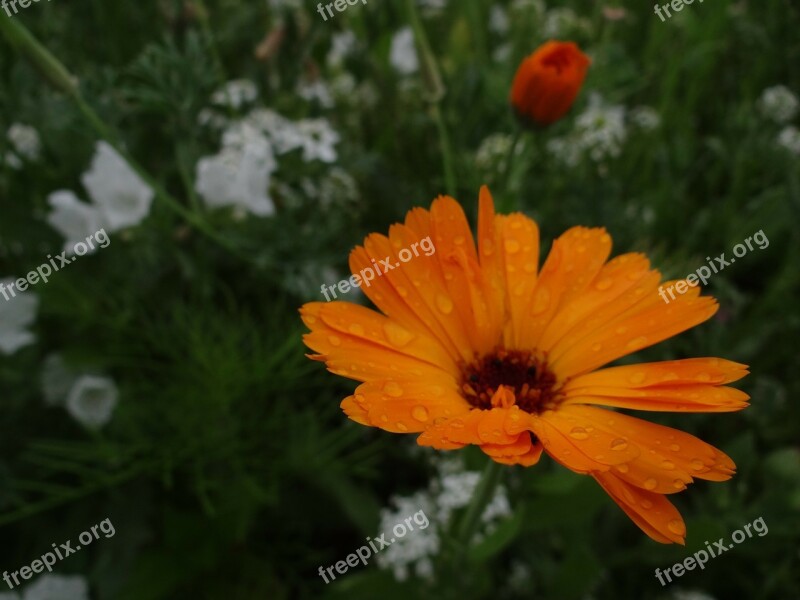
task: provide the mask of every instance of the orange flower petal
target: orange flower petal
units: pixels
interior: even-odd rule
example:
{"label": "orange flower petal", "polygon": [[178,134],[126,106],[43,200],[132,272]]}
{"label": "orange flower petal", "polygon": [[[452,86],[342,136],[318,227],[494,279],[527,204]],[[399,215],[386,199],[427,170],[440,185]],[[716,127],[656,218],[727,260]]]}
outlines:
{"label": "orange flower petal", "polygon": [[[517,455],[494,455],[487,451],[487,445],[481,446],[482,450],[496,462],[508,465],[519,465],[527,467],[532,466],[537,463],[540,459],[543,451],[543,447],[541,443],[537,442],[532,444],[529,443],[529,449],[525,453]],[[522,436],[530,434],[523,434]]]}
{"label": "orange flower petal", "polygon": [[504,336],[506,349],[529,348],[522,336],[529,318],[530,298],[536,286],[539,256],[539,229],[534,221],[518,212],[509,216],[496,218],[496,227],[500,234],[502,242],[499,248],[502,257],[505,274],[505,295],[509,317],[508,326]]}
{"label": "orange flower petal", "polygon": [[592,475],[603,488],[641,530],[654,540],[661,543],[677,543],[685,546],[686,527],[681,515],[665,496],[636,488],[621,480],[614,473],[593,473]]}

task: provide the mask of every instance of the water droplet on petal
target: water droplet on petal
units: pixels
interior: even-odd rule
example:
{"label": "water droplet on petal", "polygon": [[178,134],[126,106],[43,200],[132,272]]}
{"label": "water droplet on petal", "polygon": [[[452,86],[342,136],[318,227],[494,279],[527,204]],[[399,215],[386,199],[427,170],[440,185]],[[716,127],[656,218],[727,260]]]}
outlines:
{"label": "water droplet on petal", "polygon": [[609,289],[613,283],[613,279],[606,277],[599,281],[594,285],[595,289],[599,291],[603,291]]}
{"label": "water droplet on petal", "polygon": [[308,324],[313,324],[317,322],[317,318],[314,316],[310,315],[306,315],[305,319]]}
{"label": "water droplet on petal", "polygon": [[685,527],[682,521],[677,519],[673,519],[668,522],[668,529],[673,533],[677,535],[681,535],[681,536],[685,534]]}
{"label": "water droplet on petal", "polygon": [[671,461],[667,460],[663,460],[660,467],[666,470],[672,470],[675,468],[675,464]]}
{"label": "water droplet on petal", "polygon": [[447,296],[442,294],[438,294],[436,298],[436,303],[437,307],[443,314],[447,315],[452,313],[454,306],[452,300]]}
{"label": "water droplet on petal", "polygon": [[670,450],[674,452],[676,452],[680,451],[680,446],[677,444],[671,444],[669,447]]}
{"label": "water droplet on petal", "polygon": [[408,427],[404,424],[400,422],[397,422],[396,425],[397,429],[398,429],[403,432],[404,432],[408,431]]}
{"label": "water droplet on petal", "polygon": [[569,436],[570,435],[573,439],[583,440],[587,439],[589,436],[585,429],[582,427],[575,427],[571,429]]}
{"label": "water droplet on petal", "polygon": [[520,248],[520,245],[518,241],[511,239],[506,240],[504,246],[507,253],[512,254],[519,252]]}
{"label": "water droplet on petal", "polygon": [[451,422],[448,424],[452,427],[458,429],[463,428],[465,425],[462,419],[456,419]]}
{"label": "water droplet on petal", "polygon": [[701,372],[703,373],[699,373],[696,377],[696,380],[702,382],[707,382],[711,381],[712,378],[710,374],[706,372]]}
{"label": "water droplet on petal", "polygon": [[596,343],[592,345],[591,350],[594,352],[599,352],[601,349],[602,351],[602,344],[598,343]]}
{"label": "water droplet on petal", "polygon": [[640,349],[647,345],[647,338],[644,336],[640,336],[628,342],[627,348],[631,350]]}
{"label": "water droplet on petal", "polygon": [[354,323],[347,328],[349,332],[359,336],[364,334],[364,329],[360,324]]}
{"label": "water droplet on petal", "polygon": [[396,290],[400,296],[404,298],[408,296],[408,289],[403,286],[397,286]]}
{"label": "water droplet on petal", "polygon": [[429,413],[427,409],[423,406],[419,405],[420,406],[415,406],[412,410],[412,417],[417,420],[421,422],[427,421],[429,417]]}
{"label": "water droplet on petal", "polygon": [[628,447],[628,443],[625,439],[621,438],[616,438],[618,439],[613,440],[611,444],[611,449],[615,451],[620,451],[624,450]]}
{"label": "water droplet on petal", "polygon": [[340,346],[342,341],[340,337],[333,335],[328,336],[328,341],[334,346]]}
{"label": "water droplet on petal", "polygon": [[641,505],[644,509],[648,510],[652,508],[654,504],[649,500],[646,499],[642,500]]}
{"label": "water droplet on petal", "polygon": [[393,381],[389,381],[384,385],[383,390],[386,394],[392,397],[401,397],[403,394],[403,390],[401,386],[397,383]]}
{"label": "water droplet on petal", "polygon": [[673,482],[673,487],[676,489],[681,490],[686,489],[686,485],[685,482],[679,479],[675,479]]}
{"label": "water droplet on petal", "polygon": [[464,244],[465,240],[466,239],[462,236],[456,236],[453,240],[454,244],[459,245],[460,245]]}
{"label": "water droplet on petal", "polygon": [[630,376],[629,379],[630,383],[637,384],[644,382],[646,378],[646,374],[643,372],[637,372]]}
{"label": "water droplet on petal", "polygon": [[644,488],[648,490],[652,490],[656,488],[657,486],[657,480],[653,478],[648,478],[644,483]]}
{"label": "water droplet on petal", "polygon": [[402,347],[407,345],[415,336],[415,335],[393,321],[386,321],[383,326],[384,332],[389,343],[397,347]]}
{"label": "water droplet on petal", "polygon": [[384,422],[388,422],[389,418],[388,419],[388,415],[384,414],[383,413],[380,417],[381,421]]}
{"label": "water droplet on petal", "polygon": [[625,463],[623,463],[618,465],[617,464],[616,468],[619,472],[623,473],[627,473],[629,470],[629,465]]}
{"label": "water droplet on petal", "polygon": [[703,461],[699,459],[693,459],[690,463],[691,466],[693,470],[697,471],[701,471],[705,469],[706,467]]}

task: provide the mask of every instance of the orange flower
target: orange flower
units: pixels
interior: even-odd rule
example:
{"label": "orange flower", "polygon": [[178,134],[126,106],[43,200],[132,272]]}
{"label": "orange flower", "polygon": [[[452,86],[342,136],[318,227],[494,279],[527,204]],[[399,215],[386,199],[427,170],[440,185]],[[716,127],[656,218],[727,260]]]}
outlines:
{"label": "orange flower", "polygon": [[[681,412],[727,412],[745,408],[749,396],[726,385],[747,375],[747,366],[717,358],[698,358],[603,368],[607,363],[681,333],[709,319],[719,307],[713,298],[701,296],[696,286],[666,305],[657,292],[661,278],[643,254],[627,253],[610,260],[611,238],[603,228],[573,227],[556,240],[541,270],[539,266],[539,231],[536,223],[522,214],[496,215],[489,191],[484,186],[480,195],[477,249],[464,212],[454,199],[441,196],[428,211],[417,207],[409,212],[404,223],[391,226],[388,237],[373,233],[349,255],[353,274],[386,258],[398,266],[375,278],[363,291],[382,313],[346,302],[308,303],[300,311],[310,331],[303,340],[331,372],[363,382],[340,406],[355,422],[397,433],[416,433],[418,444],[446,450],[475,445],[499,464],[536,465],[543,451],[574,472],[591,475],[647,535],[661,543],[683,543],[686,529],[680,514],[665,496],[685,489],[695,478],[717,481],[730,479],[736,467],[728,456],[692,435],[597,406],[628,409]],[[436,251],[401,264],[398,253],[430,235]]]}
{"label": "orange flower", "polygon": [[511,90],[511,104],[522,119],[531,121],[540,126],[547,126],[563,117],[568,111],[578,95],[591,60],[572,42],[548,41],[522,62],[516,73]]}

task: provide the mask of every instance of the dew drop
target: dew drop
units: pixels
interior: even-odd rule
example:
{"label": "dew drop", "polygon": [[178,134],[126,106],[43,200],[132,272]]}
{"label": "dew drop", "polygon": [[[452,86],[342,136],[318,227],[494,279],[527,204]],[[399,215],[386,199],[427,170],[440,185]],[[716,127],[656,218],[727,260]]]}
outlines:
{"label": "dew drop", "polygon": [[348,329],[349,332],[360,336],[364,334],[364,329],[360,324],[354,323],[349,326]]}
{"label": "dew drop", "polygon": [[334,346],[340,346],[342,342],[340,337],[333,335],[328,336],[328,341]]}
{"label": "dew drop", "polygon": [[671,461],[667,460],[663,460],[660,467],[666,470],[672,470],[675,468],[675,464]]}
{"label": "dew drop", "polygon": [[691,466],[693,470],[697,471],[701,471],[705,469],[706,467],[702,460],[698,459],[693,459],[690,463]]}
{"label": "dew drop", "polygon": [[644,499],[641,503],[642,508],[648,510],[653,508],[653,504],[650,500]]}
{"label": "dew drop", "polygon": [[649,490],[653,490],[657,487],[657,483],[656,479],[652,478],[648,478],[644,483],[644,485],[645,489]]}
{"label": "dew drop", "polygon": [[629,377],[629,382],[635,384],[639,384],[645,381],[647,375],[643,372],[637,372],[635,373]]}
{"label": "dew drop", "polygon": [[436,298],[436,303],[437,307],[443,314],[447,315],[452,313],[454,306],[452,300],[447,296],[442,294],[438,294]]}
{"label": "dew drop", "polygon": [[459,245],[460,245],[464,244],[465,240],[466,239],[462,236],[456,236],[453,240],[454,244]]}
{"label": "dew drop", "polygon": [[674,444],[674,443],[670,445],[669,448],[671,451],[676,452],[680,451],[680,447],[678,444]]}
{"label": "dew drop", "polygon": [[463,428],[465,425],[462,419],[454,419],[450,424],[450,426],[454,428],[459,429]]}
{"label": "dew drop", "polygon": [[429,417],[429,413],[427,409],[423,406],[419,405],[420,406],[415,406],[412,410],[412,417],[416,420],[422,422],[427,421]]}
{"label": "dew drop", "polygon": [[318,319],[314,316],[310,315],[307,315],[305,318],[307,323],[309,324],[313,324],[317,322]]}
{"label": "dew drop", "polygon": [[397,429],[398,429],[403,432],[404,432],[408,431],[408,427],[404,424],[400,422],[397,422],[396,425]]}
{"label": "dew drop", "polygon": [[625,463],[623,463],[618,465],[617,464],[616,468],[619,472],[623,473],[627,473],[629,470],[629,465]]}
{"label": "dew drop", "polygon": [[607,277],[602,279],[595,284],[595,289],[599,291],[603,291],[608,289],[613,285],[613,279]]}
{"label": "dew drop", "polygon": [[627,348],[632,350],[641,348],[647,345],[647,338],[644,336],[640,336],[628,342]]}
{"label": "dew drop", "polygon": [[696,377],[696,380],[702,382],[707,382],[711,381],[712,378],[710,374],[706,372],[701,372],[703,373],[699,373]]}
{"label": "dew drop", "polygon": [[391,321],[386,321],[383,326],[383,329],[389,343],[397,347],[401,347],[405,346],[414,338],[414,334],[413,334],[401,326]]}
{"label": "dew drop", "polygon": [[507,253],[512,254],[519,252],[521,246],[518,241],[511,239],[505,241],[504,247]]}
{"label": "dew drop", "polygon": [[681,490],[686,488],[685,482],[684,482],[680,479],[675,479],[673,482],[673,487],[678,490]]}
{"label": "dew drop", "polygon": [[602,351],[602,344],[598,343],[596,343],[592,345],[591,350],[594,352],[599,352],[601,349]]}
{"label": "dew drop", "polygon": [[589,436],[585,429],[582,427],[573,427],[570,432],[570,436],[575,439],[584,440],[588,438]]}
{"label": "dew drop", "polygon": [[668,529],[673,533],[677,535],[684,535],[685,531],[685,527],[681,520],[673,519],[668,522]]}
{"label": "dew drop", "polygon": [[397,286],[396,290],[400,296],[404,298],[408,296],[408,289],[403,286]]}
{"label": "dew drop", "polygon": [[430,388],[431,394],[435,397],[440,397],[444,394],[444,390],[445,391],[443,387],[438,385],[435,385]]}
{"label": "dew drop", "polygon": [[389,418],[388,419],[388,415],[384,414],[383,413],[380,417],[381,421],[384,422],[388,422]]}
{"label": "dew drop", "polygon": [[393,381],[389,381],[384,385],[383,390],[386,394],[392,397],[401,397],[403,394],[403,390],[401,386],[397,383]]}
{"label": "dew drop", "polygon": [[628,447],[628,443],[625,439],[621,438],[616,438],[618,439],[613,440],[611,444],[611,449],[615,451],[620,451],[624,450]]}

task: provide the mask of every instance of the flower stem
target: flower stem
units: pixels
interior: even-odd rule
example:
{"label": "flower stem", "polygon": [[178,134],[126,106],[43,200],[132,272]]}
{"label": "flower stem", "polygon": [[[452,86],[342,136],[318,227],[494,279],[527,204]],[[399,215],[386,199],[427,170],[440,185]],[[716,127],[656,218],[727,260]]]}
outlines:
{"label": "flower stem", "polygon": [[453,155],[449,137],[441,106],[446,90],[441,78],[439,67],[418,14],[415,0],[405,0],[411,26],[414,32],[415,41],[426,100],[430,103],[432,117],[436,124],[440,142],[446,191],[451,196],[455,196],[456,190]]}
{"label": "flower stem", "polygon": [[516,202],[511,201],[511,191],[509,188],[510,181],[517,148],[523,132],[522,127],[516,127],[513,136],[509,152],[506,158],[501,176],[503,198],[505,199],[502,203],[501,212],[507,213],[512,212],[516,207]]}
{"label": "flower stem", "polygon": [[31,62],[44,78],[49,83],[72,99],[79,111],[100,138],[108,142],[128,164],[153,190],[157,198],[210,239],[240,259],[251,262],[250,258],[236,248],[226,239],[215,231],[203,220],[173,197],[141,166],[126,152],[115,133],[100,117],[82,96],[76,78],[70,74],[66,67],[21,24],[15,19],[0,17],[0,31],[17,51]]}
{"label": "flower stem", "polygon": [[474,492],[470,503],[459,525],[457,537],[462,555],[466,553],[470,543],[475,534],[481,518],[487,506],[493,497],[503,471],[502,465],[490,459],[485,467],[480,480]]}

